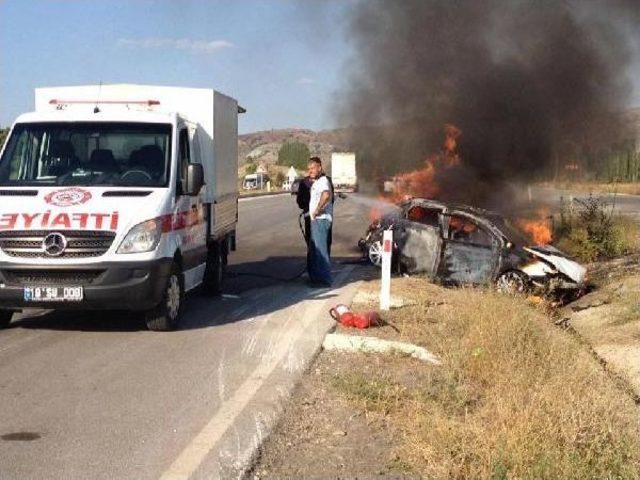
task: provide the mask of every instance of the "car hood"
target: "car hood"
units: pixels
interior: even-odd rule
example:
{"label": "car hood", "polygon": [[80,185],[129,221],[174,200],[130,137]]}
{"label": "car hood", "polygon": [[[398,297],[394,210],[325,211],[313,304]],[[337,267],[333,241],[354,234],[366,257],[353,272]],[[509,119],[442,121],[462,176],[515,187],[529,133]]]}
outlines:
{"label": "car hood", "polygon": [[566,254],[554,247],[549,245],[544,246],[536,246],[524,247],[524,250],[532,255],[545,261],[553,265],[555,269],[564,274],[572,280],[580,284],[585,283],[587,269],[580,264],[569,258]]}

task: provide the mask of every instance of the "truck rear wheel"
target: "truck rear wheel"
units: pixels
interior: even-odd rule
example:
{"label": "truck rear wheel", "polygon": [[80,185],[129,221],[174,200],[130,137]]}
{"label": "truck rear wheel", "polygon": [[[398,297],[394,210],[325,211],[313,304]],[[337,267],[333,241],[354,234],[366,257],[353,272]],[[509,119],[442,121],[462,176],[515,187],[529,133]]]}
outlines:
{"label": "truck rear wheel", "polygon": [[184,289],[184,280],[178,264],[174,264],[172,268],[163,293],[161,302],[153,309],[147,312],[145,316],[146,324],[148,329],[154,331],[168,331],[176,329],[182,314],[185,294]]}
{"label": "truck rear wheel", "polygon": [[4,310],[0,310],[0,329],[3,329],[7,327],[10,323],[13,315],[13,311]]}
{"label": "truck rear wheel", "polygon": [[207,258],[205,274],[203,282],[203,289],[205,293],[212,295],[218,295],[221,293],[223,285],[227,262],[227,250],[225,247],[226,242],[212,244],[209,248]]}

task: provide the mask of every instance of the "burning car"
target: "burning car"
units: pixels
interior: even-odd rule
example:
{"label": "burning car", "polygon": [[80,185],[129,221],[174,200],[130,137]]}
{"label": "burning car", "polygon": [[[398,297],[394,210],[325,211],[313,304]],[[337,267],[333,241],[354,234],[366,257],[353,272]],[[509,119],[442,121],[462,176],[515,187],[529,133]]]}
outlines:
{"label": "burning car", "polygon": [[575,294],[585,290],[586,269],[552,246],[530,246],[528,240],[503,217],[495,213],[467,206],[452,205],[433,200],[414,198],[401,204],[398,211],[384,216],[372,223],[359,243],[360,248],[374,265],[381,265],[382,230],[393,229],[394,235],[393,268],[400,273],[423,273],[435,280],[453,284],[475,284],[494,283],[500,291],[514,293],[534,289],[549,293],[567,292]]}

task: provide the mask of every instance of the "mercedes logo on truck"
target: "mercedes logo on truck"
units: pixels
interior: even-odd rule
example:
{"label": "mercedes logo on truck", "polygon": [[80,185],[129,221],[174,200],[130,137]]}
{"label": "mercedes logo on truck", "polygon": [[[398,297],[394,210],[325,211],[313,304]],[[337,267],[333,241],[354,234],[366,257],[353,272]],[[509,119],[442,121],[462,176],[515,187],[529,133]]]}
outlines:
{"label": "mercedes logo on truck", "polygon": [[67,240],[63,234],[56,232],[54,232],[49,234],[44,238],[43,243],[43,248],[45,253],[49,256],[55,257],[59,256],[63,254],[67,246]]}

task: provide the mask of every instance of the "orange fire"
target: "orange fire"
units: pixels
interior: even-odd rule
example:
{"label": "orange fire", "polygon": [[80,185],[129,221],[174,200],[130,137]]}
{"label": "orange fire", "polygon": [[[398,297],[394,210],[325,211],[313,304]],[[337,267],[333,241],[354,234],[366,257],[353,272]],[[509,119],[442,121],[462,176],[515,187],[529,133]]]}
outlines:
{"label": "orange fire", "polygon": [[371,208],[369,212],[369,218],[370,222],[374,222],[380,220],[382,217],[382,212],[380,208],[376,207],[371,207]]}
{"label": "orange fire", "polygon": [[450,168],[460,164],[460,157],[457,151],[458,138],[460,137],[461,131],[453,125],[447,124],[444,129],[445,133],[445,138],[442,151],[438,154],[432,156],[426,159],[423,167],[416,170],[398,175],[393,179],[392,184],[393,188],[389,199],[395,203],[399,203],[413,197],[435,198],[440,192],[440,188],[437,182],[436,175],[439,170]]}
{"label": "orange fire", "polygon": [[545,210],[538,210],[536,219],[522,219],[517,222],[519,228],[531,238],[536,245],[545,245],[550,244],[553,238],[551,225],[549,219],[549,212]]}

